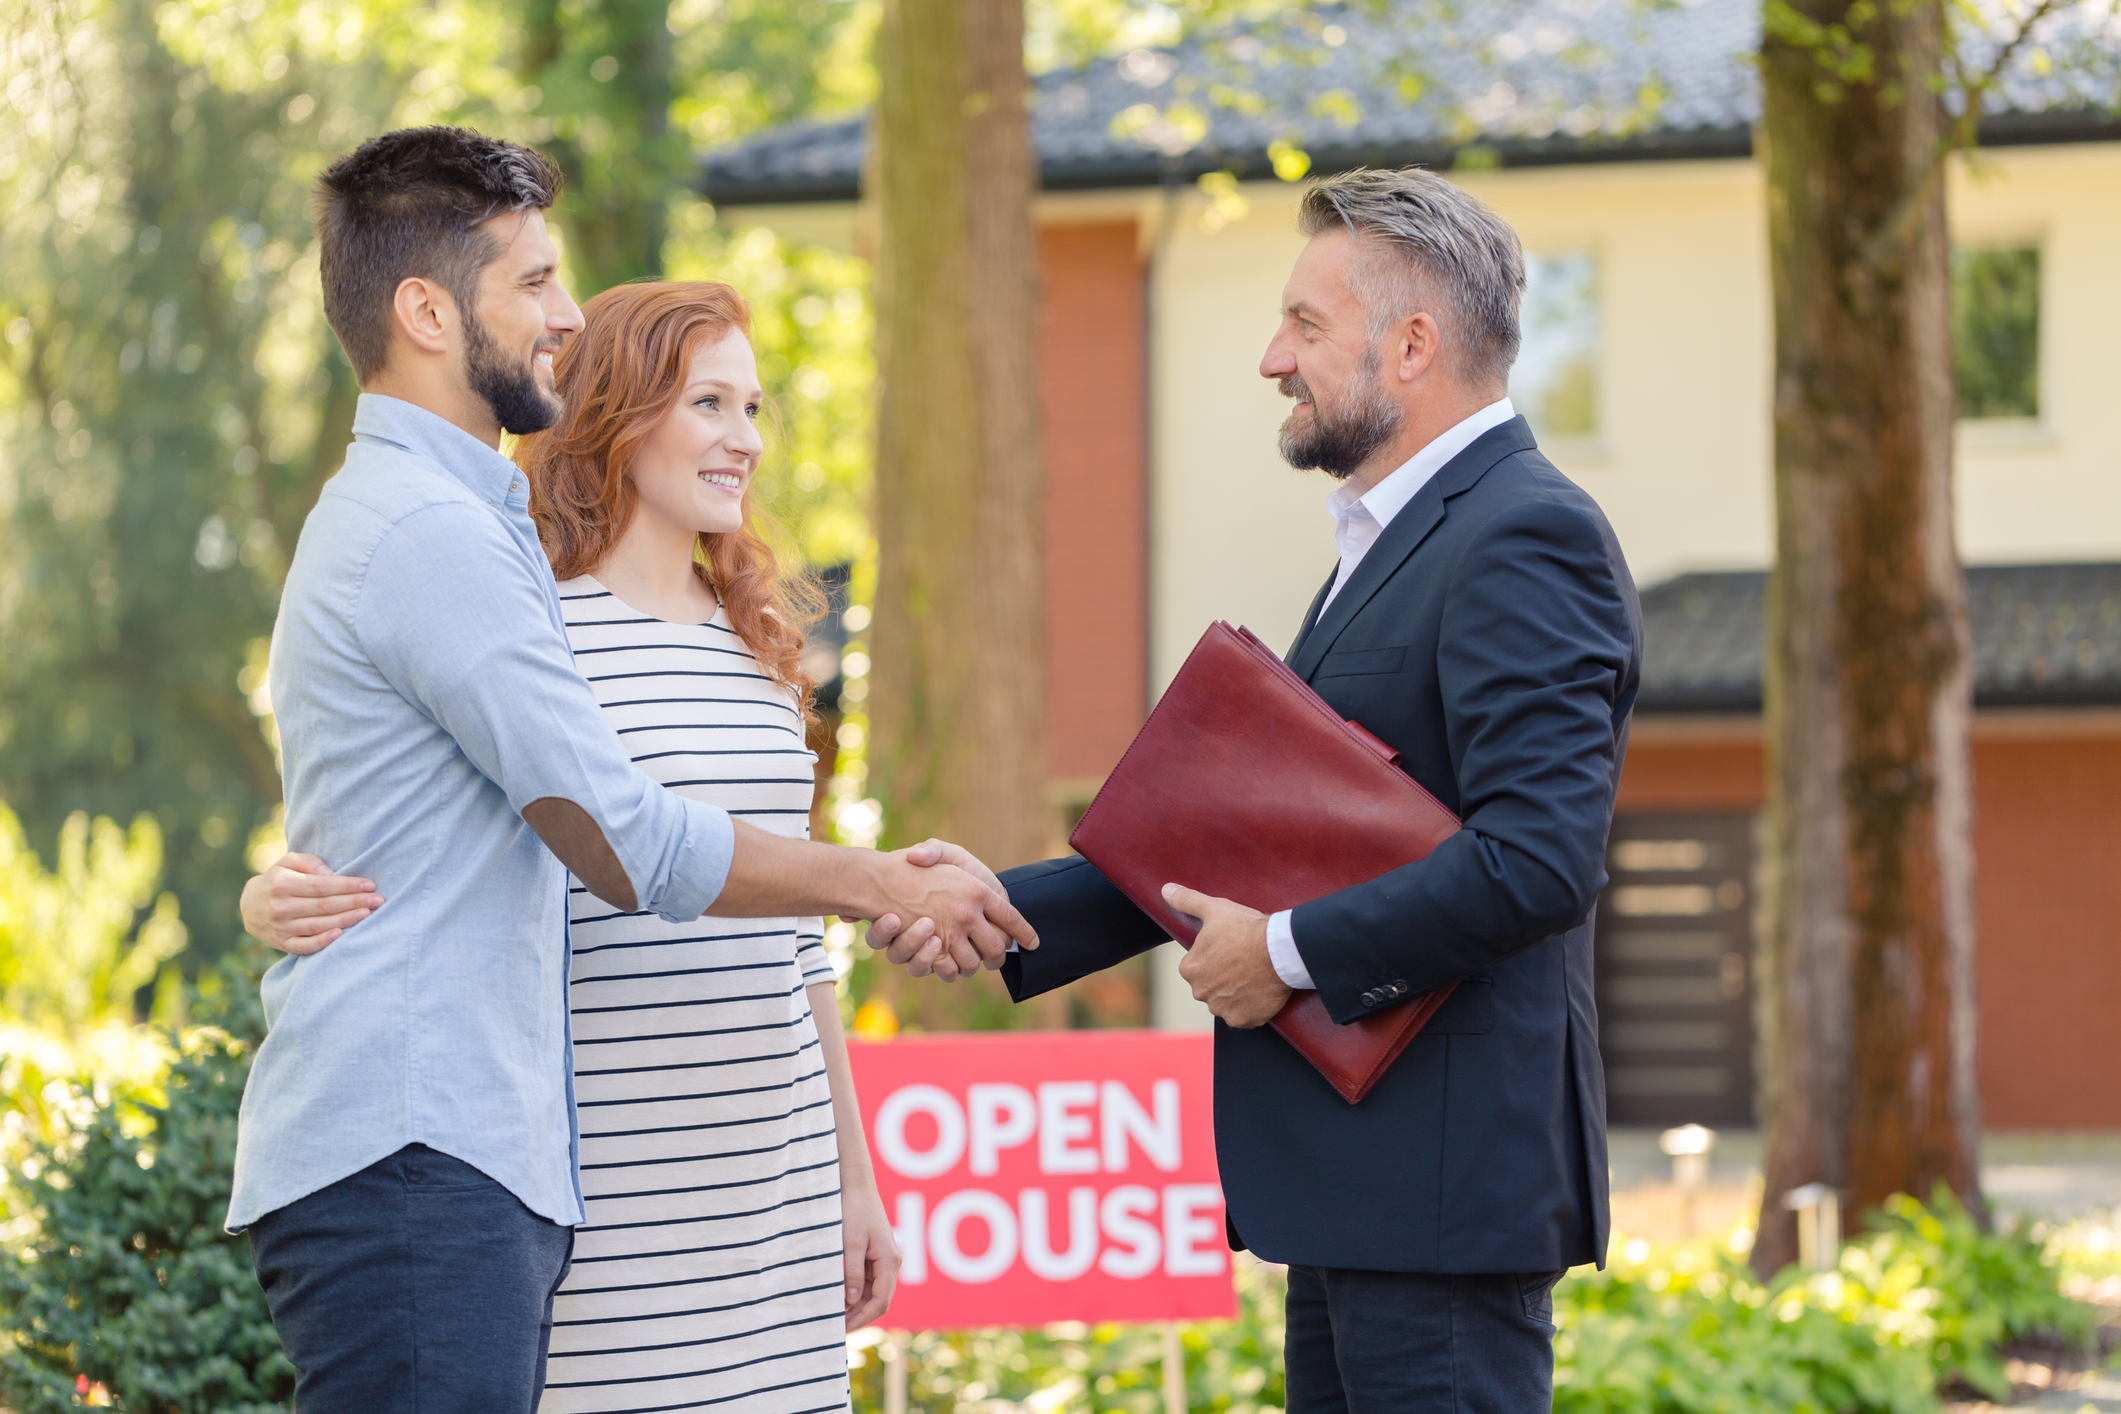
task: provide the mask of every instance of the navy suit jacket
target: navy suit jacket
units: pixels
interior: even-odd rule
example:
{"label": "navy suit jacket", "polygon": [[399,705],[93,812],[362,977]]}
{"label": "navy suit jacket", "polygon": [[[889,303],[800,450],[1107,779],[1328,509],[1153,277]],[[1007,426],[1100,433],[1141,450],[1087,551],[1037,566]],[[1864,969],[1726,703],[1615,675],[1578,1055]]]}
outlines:
{"label": "navy suit jacket", "polygon": [[[1329,704],[1399,749],[1408,772],[1463,819],[1464,829],[1425,859],[1295,909],[1294,940],[1332,1016],[1342,1023],[1455,980],[1460,988],[1362,1102],[1351,1106],[1272,1029],[1215,1028],[1216,1135],[1233,1241],[1274,1262],[1408,1272],[1548,1272],[1603,1258],[1608,1228],[1605,1099],[1592,986],[1592,911],[1605,882],[1604,853],[1640,667],[1641,611],[1622,553],[1599,507],[1540,454],[1526,423],[1520,418],[1487,431],[1434,476],[1389,524],[1323,615],[1321,588],[1287,661]],[[1009,959],[1002,975],[1019,1001],[1156,946],[1166,934],[1078,856],[1012,869],[1002,878],[1043,944]]]}

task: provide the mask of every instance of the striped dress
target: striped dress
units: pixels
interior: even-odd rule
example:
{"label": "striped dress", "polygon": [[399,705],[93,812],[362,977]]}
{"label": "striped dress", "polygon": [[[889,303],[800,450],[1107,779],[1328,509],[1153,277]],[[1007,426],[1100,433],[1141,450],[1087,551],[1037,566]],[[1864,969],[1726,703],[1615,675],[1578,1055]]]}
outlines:
{"label": "striped dress", "polygon": [[[848,1408],[837,1152],[830,1092],[804,987],[833,978],[817,918],[703,919],[673,926],[648,913],[617,914],[570,879],[572,1027],[587,1225],[578,1229],[572,1269],[556,1300],[543,1414],[710,1409],[720,1414],[795,1414]],[[782,836],[806,836],[814,763],[790,690],[768,679],[720,610],[709,624],[676,625],[641,614],[585,576],[559,586],[575,660],[640,768],[667,786]]]}

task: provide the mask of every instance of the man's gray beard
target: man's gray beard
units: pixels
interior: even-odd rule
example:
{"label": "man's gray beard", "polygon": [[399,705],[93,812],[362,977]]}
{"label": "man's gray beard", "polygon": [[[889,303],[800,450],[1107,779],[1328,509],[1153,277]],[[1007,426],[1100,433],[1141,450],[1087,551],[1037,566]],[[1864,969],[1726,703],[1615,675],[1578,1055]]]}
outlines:
{"label": "man's gray beard", "polygon": [[512,365],[468,304],[464,330],[466,334],[465,372],[469,387],[487,403],[502,431],[519,436],[546,430],[559,420],[564,408],[557,394],[548,392],[537,382],[535,354],[523,365]]}
{"label": "man's gray beard", "polygon": [[1296,469],[1320,469],[1343,481],[1401,430],[1405,412],[1385,395],[1380,376],[1381,362],[1375,349],[1368,351],[1339,402],[1330,408],[1295,374],[1280,381],[1283,394],[1309,398],[1313,411],[1307,427],[1293,413],[1282,425],[1278,446],[1285,460]]}

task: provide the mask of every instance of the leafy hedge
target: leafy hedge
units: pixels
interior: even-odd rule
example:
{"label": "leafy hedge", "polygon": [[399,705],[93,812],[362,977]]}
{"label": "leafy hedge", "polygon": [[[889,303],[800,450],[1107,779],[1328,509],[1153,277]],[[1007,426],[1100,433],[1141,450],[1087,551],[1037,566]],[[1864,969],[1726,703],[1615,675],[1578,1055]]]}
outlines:
{"label": "leafy hedge", "polygon": [[1938,1408],[1938,1387],[1962,1383],[2002,1401],[2011,1393],[1997,1349],[2008,1342],[2038,1338],[2082,1346],[2093,1330],[2091,1311],[2061,1294],[2054,1265],[2034,1233],[2018,1226],[1985,1233],[1948,1192],[1940,1190],[1929,1208],[1903,1196],[1891,1200],[1868,1234],[1846,1245],[1836,1272],[1809,1276],[1792,1271],[1765,1285],[1736,1259],[1683,1250],[1658,1263],[1620,1261],[1606,1272],[1575,1275],[1556,1292],[1559,1321],[1555,1407],[1559,1414],[1703,1414],[1758,1410],[1810,1414],[1921,1414]]}
{"label": "leafy hedge", "polygon": [[13,1180],[8,1205],[33,1231],[0,1258],[0,1398],[22,1414],[56,1414],[80,1409],[83,1393],[100,1383],[134,1414],[261,1414],[287,1408],[296,1374],[281,1349],[250,1266],[248,1242],[221,1231],[230,1189],[237,1117],[250,1049],[221,1030],[202,1027],[186,1036],[157,1101],[153,1095],[90,1100],[81,1127],[57,1141],[33,1141]]}
{"label": "leafy hedge", "polygon": [[[939,1414],[1027,1405],[1036,1414],[1075,1414],[1080,1411],[1162,1414],[1162,1333],[1154,1325],[1057,1323],[1040,1329],[918,1333],[910,1340],[909,1408]],[[1241,1259],[1237,1272],[1241,1308],[1235,1321],[1194,1324],[1183,1329],[1189,1409],[1199,1414],[1270,1414],[1283,1408],[1283,1283],[1278,1269]],[[854,1408],[867,1414],[884,1409],[884,1373],[873,1344],[850,1355]],[[880,1340],[881,1333],[864,1332],[854,1344]]]}
{"label": "leafy hedge", "polygon": [[[2010,1396],[1997,1348],[2009,1342],[2036,1339],[2082,1345],[2092,1332],[2091,1310],[2063,1295],[2038,1233],[2018,1226],[1985,1233],[1946,1192],[1929,1207],[1900,1197],[1845,1249],[1837,1272],[1808,1276],[1792,1271],[1764,1284],[1736,1256],[1696,1246],[1654,1255],[1643,1244],[1622,1244],[1606,1272],[1580,1270],[1557,1288],[1556,1409],[1558,1414],[1934,1414],[1941,1388],[1964,1384],[2001,1400]],[[1155,1327],[1116,1325],[918,1335],[911,1340],[910,1405],[928,1411],[1160,1411],[1160,1344]],[[1241,1314],[1236,1322],[1194,1326],[1185,1332],[1189,1407],[1207,1414],[1260,1414],[1282,1406],[1282,1284],[1277,1270],[1246,1261],[1240,1268]],[[873,1349],[858,1353],[853,1375],[856,1408],[868,1414],[883,1408],[883,1373]]]}

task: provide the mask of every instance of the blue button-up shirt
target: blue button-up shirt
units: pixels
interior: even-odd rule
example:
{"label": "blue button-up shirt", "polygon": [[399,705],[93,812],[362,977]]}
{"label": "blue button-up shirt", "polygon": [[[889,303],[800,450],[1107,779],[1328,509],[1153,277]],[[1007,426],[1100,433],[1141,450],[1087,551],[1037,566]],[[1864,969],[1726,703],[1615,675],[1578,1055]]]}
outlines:
{"label": "blue button-up shirt", "polygon": [[674,921],[698,917],[722,890],[733,852],[733,828],[726,812],[666,791],[634,767],[571,658],[552,574],[527,511],[527,479],[508,459],[440,417],[398,399],[362,396],[349,455],[305,523],[283,592],[268,674],[282,747],[289,844],[343,873],[374,879],[387,904],[320,953],[282,958],[262,985],[268,1028],[243,1099],[229,1227],[237,1230],[416,1141],[465,1160],[505,1186],[533,1211],[562,1225],[582,1222],[567,1007],[566,872],[519,815],[541,797],[574,801],[601,827],[645,908]]}

